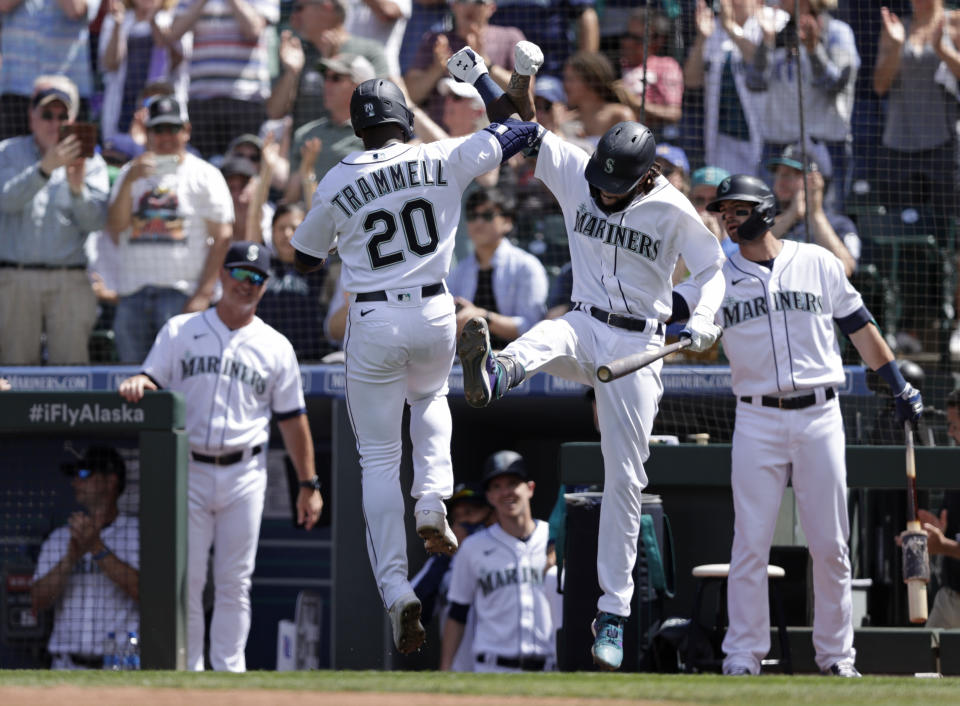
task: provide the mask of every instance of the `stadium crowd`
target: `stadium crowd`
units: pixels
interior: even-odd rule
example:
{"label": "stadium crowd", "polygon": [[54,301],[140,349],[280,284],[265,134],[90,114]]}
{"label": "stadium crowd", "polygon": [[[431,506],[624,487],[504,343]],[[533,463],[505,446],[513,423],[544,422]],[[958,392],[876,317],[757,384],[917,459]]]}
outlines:
{"label": "stadium crowd", "polygon": [[[1,0],[0,10],[0,365],[139,363],[163,322],[175,313],[207,309],[220,295],[216,275],[231,240],[265,243],[273,253],[272,273],[260,315],[291,339],[301,362],[318,362],[337,350],[344,304],[335,257],[324,271],[304,277],[292,268],[291,234],[308,210],[315,185],[332,165],[361,145],[349,121],[349,98],[359,82],[385,76],[403,86],[415,111],[417,137],[424,141],[469,134],[487,121],[481,99],[472,87],[447,77],[446,59],[467,44],[479,51],[495,81],[505,87],[513,70],[513,45],[524,37],[543,46],[546,63],[534,81],[538,121],[589,153],[606,130],[621,120],[639,120],[655,130],[662,172],[692,200],[718,238],[724,236],[703,205],[727,173],[751,173],[770,183],[779,201],[777,237],[814,241],[837,255],[868,301],[897,353],[960,359],[954,288],[960,14],[941,0],[893,0],[883,8],[868,0],[655,0],[642,7],[624,0],[212,0]],[[500,342],[515,337],[564,301],[562,271],[568,257],[560,208],[520,155],[467,188],[455,254],[460,322],[485,311]],[[521,263],[530,287],[508,282]]]}

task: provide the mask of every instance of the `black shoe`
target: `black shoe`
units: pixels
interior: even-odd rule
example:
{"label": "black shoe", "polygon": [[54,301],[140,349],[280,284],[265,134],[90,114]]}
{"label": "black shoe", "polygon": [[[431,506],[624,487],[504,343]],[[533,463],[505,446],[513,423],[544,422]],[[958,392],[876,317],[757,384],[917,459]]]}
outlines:
{"label": "black shoe", "polygon": [[821,673],[825,676],[835,676],[845,678],[861,678],[862,676],[855,667],[853,661],[842,661],[834,664]]}

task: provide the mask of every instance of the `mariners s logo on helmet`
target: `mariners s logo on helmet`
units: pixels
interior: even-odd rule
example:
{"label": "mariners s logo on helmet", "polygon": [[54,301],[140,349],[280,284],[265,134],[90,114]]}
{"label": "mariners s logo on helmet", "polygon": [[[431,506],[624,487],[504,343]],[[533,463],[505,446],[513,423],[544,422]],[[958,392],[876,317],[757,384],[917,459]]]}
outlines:
{"label": "mariners s logo on helmet", "polygon": [[608,174],[612,174],[614,171],[614,159],[610,158],[605,160],[604,171]]}

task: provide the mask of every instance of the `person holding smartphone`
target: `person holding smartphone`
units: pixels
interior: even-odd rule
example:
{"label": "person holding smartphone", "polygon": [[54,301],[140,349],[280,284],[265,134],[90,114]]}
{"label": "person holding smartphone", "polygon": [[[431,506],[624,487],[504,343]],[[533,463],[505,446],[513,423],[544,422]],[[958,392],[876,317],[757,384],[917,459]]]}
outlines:
{"label": "person holding smartphone", "polygon": [[64,76],[41,76],[36,80],[28,111],[30,134],[0,141],[0,332],[0,363],[7,365],[38,365],[45,359],[40,338],[46,333],[46,362],[50,364],[88,364],[88,338],[96,319],[96,300],[86,273],[87,261],[83,245],[89,233],[103,227],[109,190],[106,164],[100,156],[83,157],[81,141],[74,134],[61,140],[60,128],[75,121],[79,100],[76,85]]}
{"label": "person holding smartphone", "polygon": [[187,151],[192,130],[184,107],[172,96],[159,96],[148,102],[147,151],[124,166],[117,178],[111,195],[106,228],[119,248],[117,287],[119,297],[114,324],[117,352],[121,362],[137,362],[145,357],[156,335],[169,318],[180,313],[201,311],[209,307],[215,291],[218,274],[231,239],[235,210],[224,178],[217,168]]}

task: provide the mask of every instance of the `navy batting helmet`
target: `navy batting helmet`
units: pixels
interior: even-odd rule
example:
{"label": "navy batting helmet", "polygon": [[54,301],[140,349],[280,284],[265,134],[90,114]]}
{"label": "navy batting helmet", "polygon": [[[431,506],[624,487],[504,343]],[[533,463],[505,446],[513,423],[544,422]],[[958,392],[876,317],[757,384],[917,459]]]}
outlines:
{"label": "navy batting helmet", "polygon": [[724,201],[741,201],[756,204],[751,215],[737,230],[738,237],[744,240],[753,240],[767,231],[774,223],[776,212],[776,200],[772,191],[761,179],[747,175],[740,174],[730,176],[721,181],[717,187],[716,198],[707,205],[707,211],[719,212]]}
{"label": "navy batting helmet", "polygon": [[591,186],[609,194],[624,194],[635,188],[654,163],[656,158],[656,143],[650,130],[640,122],[626,121],[617,124],[608,130],[600,140],[585,169],[585,178]]}
{"label": "navy batting helmet", "polygon": [[350,109],[351,121],[356,135],[361,138],[361,130],[387,123],[394,123],[400,125],[404,132],[404,140],[410,140],[413,136],[414,116],[407,106],[402,91],[388,79],[376,78],[359,83],[351,98]]}

